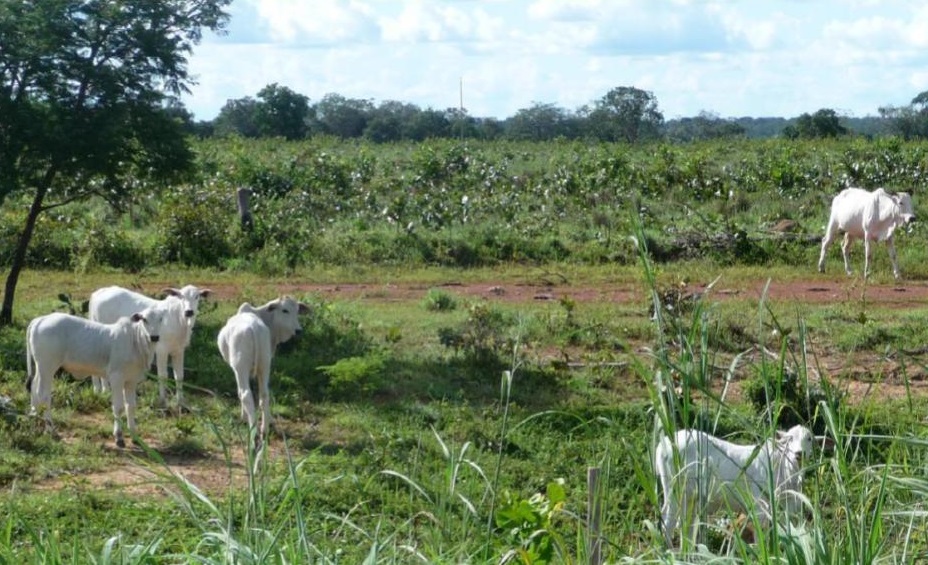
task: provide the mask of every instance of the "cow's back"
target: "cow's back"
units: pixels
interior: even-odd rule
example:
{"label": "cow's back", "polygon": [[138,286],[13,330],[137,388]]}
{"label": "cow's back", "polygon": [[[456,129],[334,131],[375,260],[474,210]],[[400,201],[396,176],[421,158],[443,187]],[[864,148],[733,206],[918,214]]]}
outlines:
{"label": "cow's back", "polygon": [[844,189],[833,198],[830,216],[830,224],[855,237],[862,237],[864,233],[865,216],[872,207],[875,198],[872,193],[864,189],[851,187]]}
{"label": "cow's back", "polygon": [[271,339],[270,330],[256,314],[249,312],[241,312],[230,317],[220,332],[218,338],[220,352],[226,362],[248,371],[251,376],[269,368],[271,355]]}
{"label": "cow's back", "polygon": [[88,308],[88,314],[90,319],[101,323],[110,324],[114,323],[120,319],[142,311],[156,304],[158,301],[136,292],[117,286],[111,286],[96,290],[90,297]]}
{"label": "cow's back", "polygon": [[48,369],[61,368],[79,378],[91,375],[96,368],[109,365],[114,347],[114,338],[108,326],[63,313],[54,313],[42,317],[36,320],[28,335],[31,350],[37,364]]}

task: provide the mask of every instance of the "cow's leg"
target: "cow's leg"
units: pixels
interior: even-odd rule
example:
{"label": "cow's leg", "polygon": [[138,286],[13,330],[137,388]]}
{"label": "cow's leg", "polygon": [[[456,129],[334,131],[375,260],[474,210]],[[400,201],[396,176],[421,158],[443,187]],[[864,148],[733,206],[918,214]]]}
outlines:
{"label": "cow's leg", "polygon": [[36,362],[35,375],[30,387],[31,411],[32,414],[41,416],[44,420],[46,431],[52,431],[51,402],[52,379],[57,369],[50,370]]}
{"label": "cow's leg", "polygon": [[184,350],[183,348],[171,355],[171,363],[175,381],[177,409],[179,414],[183,409],[183,393],[184,371]]}
{"label": "cow's leg", "polygon": [[664,488],[664,499],[662,507],[662,524],[664,531],[665,540],[668,548],[673,548],[673,535],[678,526],[679,511],[673,498],[672,488]]}
{"label": "cow's leg", "polygon": [[240,402],[248,422],[249,428],[254,427],[255,423],[255,409],[254,400],[249,381],[250,372],[247,368],[243,369],[235,366],[234,371],[236,377]]}
{"label": "cow's leg", "polygon": [[[842,253],[845,269],[847,275],[852,275],[852,270],[850,264],[849,257],[850,247],[853,242],[851,237],[848,233],[844,233],[844,238],[842,244]],[[865,246],[866,244],[866,238],[865,240]]]}
{"label": "cow's leg", "polygon": [[117,446],[121,448],[125,447],[123,432],[121,421],[124,409],[124,379],[122,375],[117,374],[113,374],[109,376],[111,388],[111,400],[114,423],[113,433]]}
{"label": "cow's leg", "polygon": [[868,234],[865,233],[864,240],[864,278],[869,277],[870,273],[871,245],[871,240]]}
{"label": "cow's leg", "polygon": [[168,375],[168,354],[159,350],[156,354],[157,377],[159,390],[158,406],[163,408],[167,406],[166,391],[166,382]]}
{"label": "cow's leg", "polygon": [[825,261],[827,250],[834,238],[836,230],[835,224],[830,222],[822,241],[820,256],[818,264],[818,268],[819,272],[824,272]]}
{"label": "cow's leg", "polygon": [[893,237],[891,235],[886,241],[887,248],[892,265],[893,273],[894,277],[896,280],[900,279],[901,274],[898,267],[896,250],[895,250]]}
{"label": "cow's leg", "polygon": [[261,411],[261,438],[267,435],[271,421],[270,400],[269,387],[270,371],[270,367],[260,367],[257,382],[259,398],[259,404]]}
{"label": "cow's leg", "polygon": [[127,379],[124,384],[123,390],[124,392],[125,408],[127,427],[131,437],[135,437],[137,433],[136,417],[137,401],[137,385],[140,380]]}

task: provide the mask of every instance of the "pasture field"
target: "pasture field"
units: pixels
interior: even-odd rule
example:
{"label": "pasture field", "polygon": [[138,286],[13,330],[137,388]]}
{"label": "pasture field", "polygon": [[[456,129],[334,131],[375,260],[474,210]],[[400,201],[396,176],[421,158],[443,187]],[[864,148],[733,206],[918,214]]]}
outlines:
{"label": "pasture field", "polygon": [[[591,538],[586,525],[587,467],[601,468],[602,552],[605,562],[670,562],[656,525],[660,511],[649,458],[654,446],[655,418],[663,415],[748,442],[797,419],[839,439],[835,453],[817,455],[808,465],[808,493],[814,512],[800,532],[780,532],[752,547],[718,527],[704,533],[705,550],[689,548],[683,563],[721,555],[748,562],[916,562],[928,552],[928,533],[922,511],[926,493],[924,430],[928,284],[922,281],[864,283],[859,279],[778,267],[769,281],[749,268],[722,269],[691,263],[664,268],[557,265],[464,271],[457,269],[358,269],[267,278],[199,270],[152,270],[139,275],[29,271],[20,289],[20,321],[0,333],[3,374],[0,393],[13,401],[5,407],[0,438],[0,481],[3,485],[0,557],[4,562],[388,562],[588,562]],[[56,294],[67,291],[76,302],[99,286],[115,282],[156,293],[161,287],[186,281],[214,289],[216,297],[201,310],[188,358],[189,409],[180,416],[155,409],[156,383],[144,384],[140,406],[140,442],[122,451],[113,446],[108,400],[93,393],[88,383],[59,378],[53,395],[55,435],[47,435],[26,412],[22,334],[27,318],[63,307]],[[232,374],[219,357],[214,336],[241,301],[263,302],[283,290],[315,306],[302,336],[275,356],[272,386],[276,427],[268,450],[254,461],[239,411]],[[666,306],[659,320],[651,319],[654,296]]]}
{"label": "pasture field", "polygon": [[[182,186],[139,186],[136,197],[113,208],[95,200],[53,208],[41,216],[16,295],[14,324],[0,331],[0,563],[588,563],[598,544],[604,563],[917,563],[928,558],[926,415],[928,411],[928,265],[923,227],[897,234],[902,281],[893,281],[883,245],[875,246],[872,279],[844,276],[837,245],[829,253],[826,274],[814,272],[832,194],[847,184],[912,191],[917,215],[925,217],[928,145],[894,140],[722,142],[627,147],[566,142],[543,144],[435,141],[414,145],[376,145],[320,139],[296,143],[234,140],[196,142],[201,173]],[[23,329],[33,316],[78,306],[97,287],[118,283],[156,296],[162,288],[190,283],[216,291],[202,307],[186,361],[186,409],[158,410],[154,381],[142,385],[137,442],[116,450],[108,398],[93,393],[89,383],[59,378],[53,393],[54,434],[27,415]],[[804,523],[760,532],[758,544],[745,543],[732,524],[712,519],[693,542],[668,552],[658,526],[659,499],[650,461],[659,428],[694,426],[737,441],[755,442],[796,422],[835,439],[835,448],[806,462],[808,517]],[[219,357],[215,335],[242,301],[260,304],[285,292],[313,306],[301,337],[279,349],[272,372],[274,432],[266,450],[252,454],[231,371]],[[0,257],[7,265],[28,201],[11,197],[0,212]],[[242,229],[235,214],[235,189],[251,188],[254,228]],[[599,509],[596,535],[586,509],[591,499]],[[587,487],[588,468],[601,470],[597,488]],[[858,272],[862,261],[859,243],[852,256]]]}

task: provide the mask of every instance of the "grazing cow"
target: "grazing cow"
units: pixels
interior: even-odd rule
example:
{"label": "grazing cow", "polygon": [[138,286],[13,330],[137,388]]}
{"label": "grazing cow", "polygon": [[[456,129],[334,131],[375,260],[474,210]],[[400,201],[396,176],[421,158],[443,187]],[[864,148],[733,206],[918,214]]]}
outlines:
{"label": "grazing cow", "polygon": [[236,314],[231,317],[220,331],[217,341],[221,355],[235,374],[241,406],[250,427],[255,425],[255,406],[250,384],[252,378],[256,379],[261,415],[260,437],[265,437],[269,428],[271,416],[270,412],[269,383],[272,357],[276,347],[302,331],[298,316],[309,312],[309,307],[287,295],[256,308],[247,303],[243,303]]}
{"label": "grazing cow", "polygon": [[894,277],[899,280],[900,276],[893,237],[896,227],[914,222],[915,216],[912,201],[909,193],[890,194],[880,187],[872,192],[857,188],[846,188],[833,198],[829,221],[822,244],[818,268],[823,273],[827,248],[835,238],[838,231],[844,231],[842,250],[845,268],[848,275],[852,273],[849,263],[849,246],[857,238],[864,240],[864,278],[870,275],[870,246],[872,241],[885,241],[892,264]]}
{"label": "grazing cow", "polygon": [[[166,383],[168,375],[168,360],[170,359],[176,385],[176,399],[179,410],[183,404],[184,358],[186,349],[189,345],[201,298],[206,298],[213,291],[188,285],[180,289],[168,288],[163,290],[167,295],[163,300],[157,300],[124,288],[113,286],[99,289],[92,294],[89,301],[89,316],[91,320],[103,323],[113,323],[120,318],[147,308],[160,308],[165,314],[161,337],[155,347],[155,356],[159,387],[159,405],[167,406]],[[102,391],[104,382],[94,377],[94,390]]]}
{"label": "grazing cow", "polygon": [[110,324],[104,324],[64,313],[54,313],[34,318],[28,326],[26,342],[27,386],[31,394],[31,412],[37,414],[43,410],[47,427],[51,427],[51,399],[52,379],[60,368],[79,378],[85,378],[92,375],[104,375],[112,391],[112,407],[114,418],[114,436],[119,447],[125,447],[120,417],[124,407],[129,433],[135,433],[136,386],[144,379],[146,369],[151,365],[154,352],[153,344],[158,342],[164,320],[164,313],[156,308],[148,308]]}
{"label": "grazing cow", "polygon": [[[658,444],[655,454],[655,468],[663,491],[662,521],[667,545],[672,546],[673,531],[678,528],[681,516],[696,516],[696,509],[704,510],[708,514],[724,509],[746,512],[756,509],[761,524],[768,524],[772,518],[771,498],[785,503],[788,517],[798,515],[801,511],[800,499],[802,483],[802,459],[812,454],[813,434],[807,427],[795,426],[785,433],[779,432],[777,437],[759,445],[738,445],[697,430],[679,430],[673,438],[663,437]],[[679,501],[674,492],[682,496],[682,515]]]}

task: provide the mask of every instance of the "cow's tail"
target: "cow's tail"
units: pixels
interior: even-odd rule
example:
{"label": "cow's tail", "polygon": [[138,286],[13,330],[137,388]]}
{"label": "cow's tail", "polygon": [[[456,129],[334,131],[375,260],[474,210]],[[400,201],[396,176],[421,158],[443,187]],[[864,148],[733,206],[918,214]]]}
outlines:
{"label": "cow's tail", "polygon": [[268,340],[262,339],[263,335],[254,328],[251,329],[254,346],[254,365],[252,369],[252,374],[255,375],[259,386],[267,386],[270,384],[262,382],[270,375],[265,376],[263,369],[269,370],[271,362],[271,353]]}
{"label": "cow's tail", "polygon": [[32,350],[32,336],[34,329],[34,321],[27,326],[26,337],[26,359],[27,377],[25,382],[26,390],[30,392],[36,368],[35,361]]}

